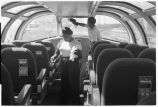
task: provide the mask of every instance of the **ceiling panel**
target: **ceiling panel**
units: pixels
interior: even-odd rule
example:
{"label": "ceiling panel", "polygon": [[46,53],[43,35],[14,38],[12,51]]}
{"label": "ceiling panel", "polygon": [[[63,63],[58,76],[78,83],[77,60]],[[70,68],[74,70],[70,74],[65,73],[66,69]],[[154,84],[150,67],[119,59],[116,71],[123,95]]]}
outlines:
{"label": "ceiling panel", "polygon": [[64,16],[82,16],[80,17],[85,16],[85,17],[89,16],[93,3],[93,1],[75,1],[77,2],[73,1],[61,1],[57,2],[57,1],[55,2],[40,2],[43,4],[47,7],[53,11],[57,12],[59,14],[57,15]]}

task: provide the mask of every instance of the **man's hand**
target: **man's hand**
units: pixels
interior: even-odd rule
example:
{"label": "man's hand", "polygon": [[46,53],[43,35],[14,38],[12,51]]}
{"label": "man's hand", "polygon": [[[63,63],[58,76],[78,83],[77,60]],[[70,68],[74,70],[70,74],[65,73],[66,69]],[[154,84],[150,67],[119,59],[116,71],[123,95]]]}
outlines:
{"label": "man's hand", "polygon": [[77,26],[78,24],[75,19],[71,18],[69,20],[75,25]]}
{"label": "man's hand", "polygon": [[75,21],[76,23],[76,20],[72,18],[69,19],[69,20],[74,23]]}
{"label": "man's hand", "polygon": [[78,56],[78,58],[81,58],[82,56],[81,50],[78,49],[74,51],[74,54]]}
{"label": "man's hand", "polygon": [[55,60],[55,56],[52,56],[50,59],[51,62],[54,62]]}

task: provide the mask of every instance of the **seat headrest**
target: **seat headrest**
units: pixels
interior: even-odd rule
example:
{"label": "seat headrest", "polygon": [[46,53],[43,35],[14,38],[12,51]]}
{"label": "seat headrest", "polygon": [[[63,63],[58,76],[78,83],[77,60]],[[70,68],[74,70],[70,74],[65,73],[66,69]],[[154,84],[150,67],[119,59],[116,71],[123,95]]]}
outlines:
{"label": "seat headrest", "polygon": [[144,46],[140,46],[136,44],[130,44],[125,47],[125,48],[129,50],[133,53],[134,57],[136,58],[141,51],[149,47]]}
{"label": "seat headrest", "polygon": [[144,49],[143,52],[142,50],[138,56],[138,58],[146,58],[151,59],[156,62],[156,49],[154,48],[146,48],[148,49]]}

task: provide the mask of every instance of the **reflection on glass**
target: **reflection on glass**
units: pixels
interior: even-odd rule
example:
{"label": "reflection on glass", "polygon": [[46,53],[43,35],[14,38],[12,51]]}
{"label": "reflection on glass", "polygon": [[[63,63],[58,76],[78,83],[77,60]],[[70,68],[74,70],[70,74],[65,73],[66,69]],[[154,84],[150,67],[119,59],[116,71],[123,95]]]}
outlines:
{"label": "reflection on glass", "polygon": [[2,17],[1,15],[1,20],[4,20],[2,21],[1,22],[1,34],[3,30],[7,23],[9,22],[10,18],[6,17]]}
{"label": "reflection on glass", "polygon": [[31,7],[36,6],[37,5],[21,5],[23,6],[18,6],[10,9],[6,12],[15,13],[15,14],[18,13],[23,10]]}
{"label": "reflection on glass", "polygon": [[29,16],[35,13],[40,11],[41,10],[37,10],[35,11],[31,11],[27,13],[24,14],[24,16]]}
{"label": "reflection on glass", "polygon": [[9,3],[13,2],[14,1],[8,0],[1,0],[1,7]]}
{"label": "reflection on glass", "polygon": [[156,23],[156,15],[153,15],[152,18]]}
{"label": "reflection on glass", "polygon": [[141,34],[135,25],[129,20],[130,21],[128,21],[133,31],[138,45],[145,45],[145,42],[144,44],[143,39],[141,35]]}
{"label": "reflection on glass", "polygon": [[15,20],[15,21],[8,30],[7,34],[6,35],[5,41],[3,42],[12,42],[14,40],[17,30],[21,24],[23,22],[19,19]]}
{"label": "reflection on glass", "polygon": [[148,8],[153,8],[155,6],[150,3],[146,1],[131,1],[133,0],[129,1],[131,0],[127,1],[134,5],[142,9],[143,10],[150,9]]}
{"label": "reflection on glass", "polygon": [[97,15],[96,18],[96,25],[99,30],[102,37],[102,38],[109,39],[122,42],[126,42],[128,43],[130,42],[130,38],[127,31],[121,23],[115,19],[111,17],[99,15]]}
{"label": "reflection on glass", "polygon": [[57,25],[56,16],[54,15],[44,15],[46,16],[42,16],[35,19],[31,22],[28,24],[23,33],[22,40],[31,41],[40,39],[47,38],[54,36],[57,36],[58,32],[57,34]]}
{"label": "reflection on glass", "polygon": [[116,8],[124,11],[130,14],[132,14],[136,13],[136,12],[130,9],[124,7],[118,6],[107,5],[105,6]]}
{"label": "reflection on glass", "polygon": [[[67,27],[71,28],[73,32],[73,36],[75,37],[80,36],[88,36],[88,29],[85,27],[80,26],[76,26],[69,21],[69,18],[63,18],[62,21],[62,28]],[[77,22],[84,23],[86,24],[87,22],[87,18],[74,18]]]}
{"label": "reflection on glass", "polygon": [[147,37],[147,39],[149,47],[153,47],[154,49],[156,46],[156,36],[155,32],[152,28],[147,22],[144,18],[139,18],[138,21],[142,27]]}

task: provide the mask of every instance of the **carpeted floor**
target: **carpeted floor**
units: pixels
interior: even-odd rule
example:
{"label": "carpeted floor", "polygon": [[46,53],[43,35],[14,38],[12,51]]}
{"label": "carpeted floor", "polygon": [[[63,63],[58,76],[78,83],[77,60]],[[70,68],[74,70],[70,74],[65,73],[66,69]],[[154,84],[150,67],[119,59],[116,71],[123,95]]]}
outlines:
{"label": "carpeted floor", "polygon": [[60,105],[60,99],[59,101],[60,97],[60,80],[56,80],[52,85],[53,86],[48,86],[48,92],[42,104],[40,105]]}

